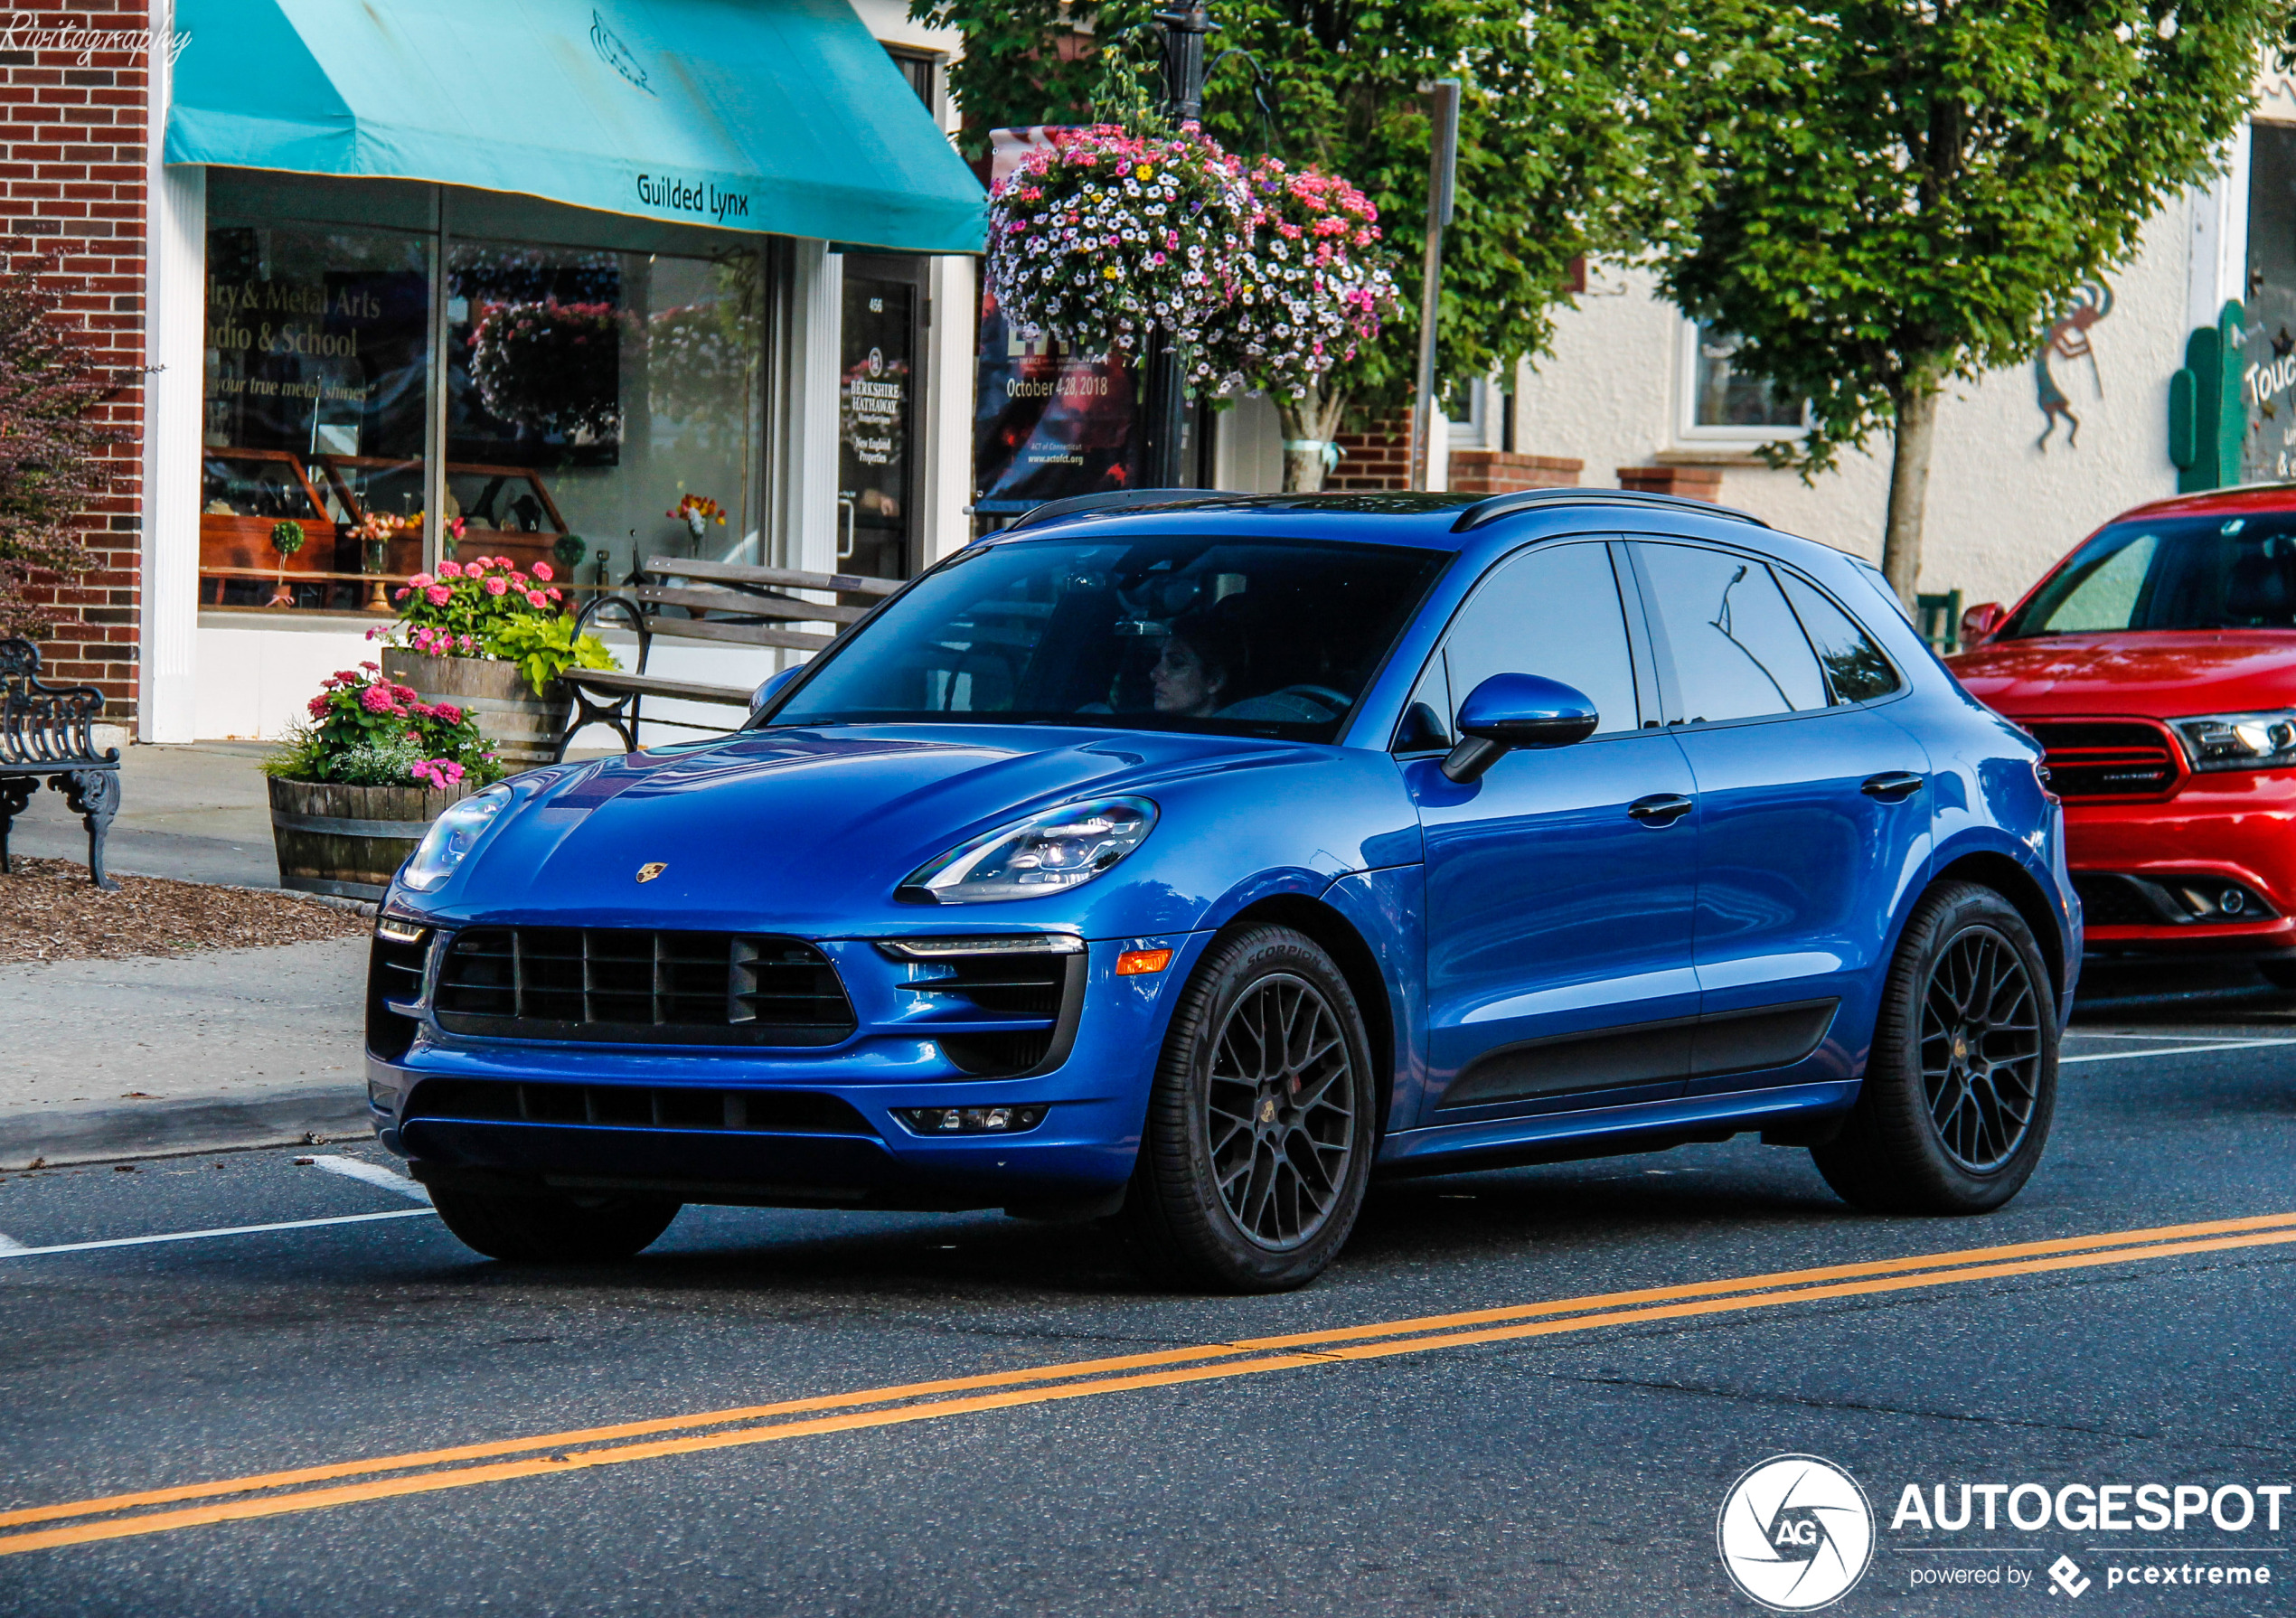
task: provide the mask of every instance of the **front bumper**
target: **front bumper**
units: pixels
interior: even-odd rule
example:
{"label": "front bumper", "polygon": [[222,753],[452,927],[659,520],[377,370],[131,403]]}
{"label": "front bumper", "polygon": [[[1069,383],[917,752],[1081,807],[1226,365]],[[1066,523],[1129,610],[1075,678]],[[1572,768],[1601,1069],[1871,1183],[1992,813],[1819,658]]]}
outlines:
{"label": "front bumper", "polygon": [[[2068,864],[2089,896],[2086,947],[2094,952],[2185,955],[2272,955],[2296,952],[2296,772],[2263,771],[2191,775],[2174,797],[2155,803],[2066,804]],[[2200,909],[2185,896],[2225,891],[2235,885],[2268,908],[2261,917]],[[2102,885],[2118,877],[2137,880],[2118,887],[2127,902],[2109,906],[2097,903]],[[2160,919],[2182,912],[2184,920]]]}
{"label": "front bumper", "polygon": [[[868,940],[807,940],[838,967],[858,1026],[835,1045],[797,1049],[472,1037],[441,1026],[436,997],[447,935],[426,942],[419,996],[371,992],[370,1015],[401,1019],[370,1039],[366,1067],[371,1113],[380,1139],[426,1180],[538,1183],[576,1191],[643,1190],[692,1202],[921,1209],[1003,1207],[1053,1209],[1106,1202],[1119,1195],[1132,1173],[1170,1004],[1209,935],[1088,941],[1071,1034],[1038,1069],[1006,1078],[965,1072],[935,1036],[981,1023],[914,989],[914,974]],[[927,1132],[902,1110],[1005,1109],[1004,1132]],[[1164,971],[1117,976],[1122,952],[1171,949]]]}

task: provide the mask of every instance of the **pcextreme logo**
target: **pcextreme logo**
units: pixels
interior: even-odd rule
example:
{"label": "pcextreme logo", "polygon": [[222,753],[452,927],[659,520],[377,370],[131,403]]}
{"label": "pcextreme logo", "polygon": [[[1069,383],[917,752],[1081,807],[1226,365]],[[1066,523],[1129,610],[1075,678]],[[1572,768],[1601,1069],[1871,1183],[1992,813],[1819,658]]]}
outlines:
{"label": "pcextreme logo", "polygon": [[1762,1462],[1742,1475],[1727,1494],[1717,1519],[1717,1548],[1724,1567],[1741,1593],[1767,1608],[1783,1612],[1809,1612],[1838,1602],[1855,1586],[1870,1564],[1875,1540],[1874,1513],[1860,1486],[1844,1470],[1817,1456],[1786,1453]]}

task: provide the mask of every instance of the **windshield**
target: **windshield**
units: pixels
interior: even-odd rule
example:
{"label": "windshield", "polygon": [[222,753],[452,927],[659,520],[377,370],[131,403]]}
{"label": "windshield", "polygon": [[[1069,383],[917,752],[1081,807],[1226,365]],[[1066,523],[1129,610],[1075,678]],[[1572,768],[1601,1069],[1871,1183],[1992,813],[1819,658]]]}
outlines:
{"label": "windshield", "polygon": [[2188,517],[2114,524],[2093,537],[2040,588],[2002,632],[2002,639],[2118,630],[2203,630],[2225,628],[2296,628],[2296,512],[2244,515]]}
{"label": "windshield", "polygon": [[779,725],[964,720],[1206,731],[1330,742],[1449,556],[1425,550],[1316,542],[1177,536],[1119,542],[1025,541],[965,551],[912,587],[825,661],[766,722]]}

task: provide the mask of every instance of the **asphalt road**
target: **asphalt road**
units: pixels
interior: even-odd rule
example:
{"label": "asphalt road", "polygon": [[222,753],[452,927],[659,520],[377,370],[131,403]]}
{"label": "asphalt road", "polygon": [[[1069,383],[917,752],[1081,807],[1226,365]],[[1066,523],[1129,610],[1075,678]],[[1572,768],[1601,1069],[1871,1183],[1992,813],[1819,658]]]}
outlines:
{"label": "asphalt road", "polygon": [[[515,1272],[474,1259],[403,1187],[341,1171],[386,1160],[364,1143],[267,1152],[7,1176],[0,1184],[0,1245],[39,1249],[221,1228],[383,1218],[0,1258],[0,1612],[13,1614],[762,1613],[1755,1613],[1717,1555],[1717,1513],[1740,1474],[1780,1453],[1823,1456],[1859,1482],[1877,1516],[1869,1567],[1835,1612],[2296,1612],[2296,998],[2198,973],[2093,973],[2047,1161],[2018,1201],[1991,1218],[1957,1222],[1868,1218],[1835,1201],[1800,1151],[1734,1143],[1380,1189],[1343,1261],[1313,1288],[1277,1299],[1177,1298],[1144,1291],[1096,1230],[964,1218],[691,1209],[637,1262],[575,1272]],[[1953,1513],[1962,1484],[1997,1485],[1998,1522],[1953,1530],[1906,1517],[1905,1490]],[[2129,1515],[2153,1483],[2185,1518],[2149,1532]],[[2105,1491],[2113,1528],[2082,1525],[2083,1492]],[[1826,1554],[1851,1549],[1855,1527],[1832,1522]]]}

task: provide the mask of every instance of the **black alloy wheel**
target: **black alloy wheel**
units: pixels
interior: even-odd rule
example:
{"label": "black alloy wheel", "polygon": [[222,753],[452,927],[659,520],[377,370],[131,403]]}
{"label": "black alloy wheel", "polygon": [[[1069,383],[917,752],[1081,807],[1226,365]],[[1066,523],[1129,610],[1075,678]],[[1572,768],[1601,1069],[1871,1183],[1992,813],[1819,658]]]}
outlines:
{"label": "black alloy wheel", "polygon": [[2053,1117],[2057,1079],[2059,1030],[2055,993],[2047,964],[2025,919],[2005,898],[1989,888],[1951,880],[1924,894],[1906,925],[1885,985],[1869,1060],[1858,1096],[1836,1138],[1811,1150],[1823,1178],[1847,1200],[1875,1212],[1964,1215],[1987,1211],[2010,1200],[2037,1165]]}
{"label": "black alloy wheel", "polygon": [[1356,1132],[1351,1054],[1331,1003],[1305,978],[1277,972],[1259,980],[1230,1007],[1213,1050],[1207,1105],[1210,1153],[1222,1201],[1240,1231],[1271,1251],[1294,1250],[1320,1230],[1338,1204]]}
{"label": "black alloy wheel", "polygon": [[1957,934],[1931,969],[1921,1012],[1920,1059],[1924,1094],[1943,1152],[1958,1166],[1974,1176],[1996,1172],[2012,1159],[2031,1126],[2038,1096],[2041,1041],[2037,993],[2027,964],[2009,938],[1981,923]]}
{"label": "black alloy wheel", "polygon": [[1307,936],[1286,927],[1254,927],[1216,940],[1181,992],[1150,1100],[1141,1153],[1120,1220],[1135,1254],[1153,1276],[1170,1283],[1237,1292],[1269,1292],[1302,1285],[1322,1269],[1344,1245],[1363,1201],[1376,1133],[1373,1113],[1376,1087],[1363,1019],[1348,982],[1326,952]]}

